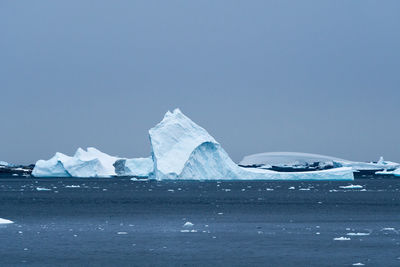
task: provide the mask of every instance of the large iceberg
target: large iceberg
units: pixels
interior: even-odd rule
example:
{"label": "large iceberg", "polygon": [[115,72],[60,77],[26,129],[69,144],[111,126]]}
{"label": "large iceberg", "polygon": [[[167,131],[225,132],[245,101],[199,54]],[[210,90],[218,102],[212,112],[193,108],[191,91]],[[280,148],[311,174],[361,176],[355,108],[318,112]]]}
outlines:
{"label": "large iceberg", "polygon": [[303,172],[280,172],[259,168],[253,168],[258,166],[251,166],[243,167],[235,164],[219,143],[204,129],[185,116],[178,108],[172,112],[168,111],[161,122],[149,131],[151,147],[151,157],[145,158],[126,159],[110,156],[94,148],[89,148],[85,151],[80,147],[72,157],[57,152],[50,160],[39,160],[36,164],[32,174],[37,177],[102,177],[123,176],[146,177],[159,180],[170,179],[213,180],[225,179],[230,180],[234,179],[239,180],[354,180],[352,167],[343,167]]}
{"label": "large iceberg", "polygon": [[33,176],[38,177],[110,177],[116,175],[114,166],[113,165],[118,158],[106,154],[90,146],[86,151],[80,148],[76,152],[73,157],[68,156],[58,152],[49,160],[40,160],[36,163],[32,173]]}
{"label": "large iceberg", "polygon": [[321,171],[299,172],[284,173],[254,168],[243,168],[234,163],[218,142],[204,129],[196,124],[183,114],[178,108],[172,112],[168,111],[165,115],[162,121],[149,131],[154,167],[154,171],[150,177],[158,180],[169,179],[189,179],[194,180],[227,179],[254,180],[260,179],[265,180],[354,180],[352,168],[344,167]]}

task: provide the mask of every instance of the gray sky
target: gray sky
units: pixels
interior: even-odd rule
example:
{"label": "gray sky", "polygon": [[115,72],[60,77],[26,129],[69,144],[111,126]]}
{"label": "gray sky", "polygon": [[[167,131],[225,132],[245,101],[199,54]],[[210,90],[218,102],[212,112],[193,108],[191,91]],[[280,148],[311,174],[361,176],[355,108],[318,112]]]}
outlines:
{"label": "gray sky", "polygon": [[0,140],[0,160],[18,163],[30,163],[42,158],[48,159],[57,151],[71,154],[79,147],[94,146],[109,154],[128,157],[147,156],[150,152],[147,130],[161,120],[166,110],[180,107],[184,113],[209,131],[223,146],[236,162],[244,155],[269,151],[293,151],[319,153],[355,160],[375,160],[381,155],[390,160],[400,161],[400,1],[169,1],[10,1],[0,1],[0,111],[1,117]]}

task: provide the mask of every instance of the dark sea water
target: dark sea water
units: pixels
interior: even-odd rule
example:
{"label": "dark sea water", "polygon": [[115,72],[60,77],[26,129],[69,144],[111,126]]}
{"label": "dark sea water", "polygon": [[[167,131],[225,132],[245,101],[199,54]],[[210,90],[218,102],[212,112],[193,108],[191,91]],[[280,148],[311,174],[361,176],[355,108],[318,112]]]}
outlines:
{"label": "dark sea water", "polygon": [[[400,266],[400,179],[362,179],[351,182],[205,182],[183,181],[176,182],[136,181],[112,179],[40,179],[2,177],[0,183],[0,218],[12,220],[14,224],[0,225],[0,266],[207,266],[349,266],[360,263],[370,266]],[[339,188],[350,184],[361,185],[362,189],[345,189]],[[183,226],[187,222],[191,222],[193,226]]]}

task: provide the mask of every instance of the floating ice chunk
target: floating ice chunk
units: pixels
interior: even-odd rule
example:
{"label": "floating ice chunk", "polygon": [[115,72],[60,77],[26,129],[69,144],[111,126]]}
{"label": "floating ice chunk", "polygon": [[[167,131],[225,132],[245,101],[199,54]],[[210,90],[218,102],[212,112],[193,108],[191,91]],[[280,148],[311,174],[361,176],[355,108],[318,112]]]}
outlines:
{"label": "floating ice chunk", "polygon": [[351,185],[353,184],[346,186],[339,186],[340,188],[345,189],[360,189],[364,187],[360,185]]}
{"label": "floating ice chunk", "polygon": [[364,264],[360,262],[358,263],[351,264],[354,266],[362,266],[366,265]]}
{"label": "floating ice chunk", "polygon": [[369,233],[359,232],[357,233],[348,233],[345,235],[350,236],[367,236],[371,234]]}
{"label": "floating ice chunk", "polygon": [[0,218],[0,224],[10,224],[15,223],[13,221],[6,219]]}
{"label": "floating ice chunk", "polygon": [[343,237],[336,237],[338,238],[334,238],[333,240],[338,241],[347,241],[351,240],[351,238]]}
{"label": "floating ice chunk", "polygon": [[117,232],[118,235],[125,235],[129,233],[126,232]]}
{"label": "floating ice chunk", "polygon": [[36,187],[36,190],[39,191],[51,191],[51,189],[42,187]]}
{"label": "floating ice chunk", "polygon": [[194,224],[188,221],[189,222],[187,222],[182,226],[185,227],[193,227],[194,225]]}
{"label": "floating ice chunk", "polygon": [[66,185],[65,188],[80,188],[80,185]]}
{"label": "floating ice chunk", "polygon": [[292,186],[292,187],[287,188],[290,190],[294,190],[296,188]]}

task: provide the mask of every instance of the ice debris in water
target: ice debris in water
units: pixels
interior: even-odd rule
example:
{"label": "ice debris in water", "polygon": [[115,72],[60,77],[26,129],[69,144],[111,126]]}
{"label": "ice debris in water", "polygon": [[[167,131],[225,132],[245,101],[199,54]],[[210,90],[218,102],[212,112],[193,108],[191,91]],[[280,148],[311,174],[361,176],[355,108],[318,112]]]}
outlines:
{"label": "ice debris in water", "polygon": [[51,189],[42,187],[37,187],[36,190],[39,191],[51,191]]}
{"label": "ice debris in water", "polygon": [[129,233],[126,232],[117,232],[118,235],[125,235]]}
{"label": "ice debris in water", "polygon": [[364,264],[360,262],[358,263],[351,264],[354,266],[362,266],[366,265]]}
{"label": "ice debris in water", "polygon": [[13,221],[6,219],[0,218],[0,224],[10,224],[15,223]]}
{"label": "ice debris in water", "polygon": [[336,237],[338,238],[334,238],[333,240],[338,241],[347,241],[351,240],[351,238],[343,237]]}
{"label": "ice debris in water", "polygon": [[339,186],[340,188],[345,189],[360,189],[364,187],[360,185],[356,185],[350,184],[352,185],[344,186]]}
{"label": "ice debris in water", "polygon": [[366,233],[361,232],[357,233],[348,233],[345,235],[350,236],[366,236],[370,235],[370,233]]}

